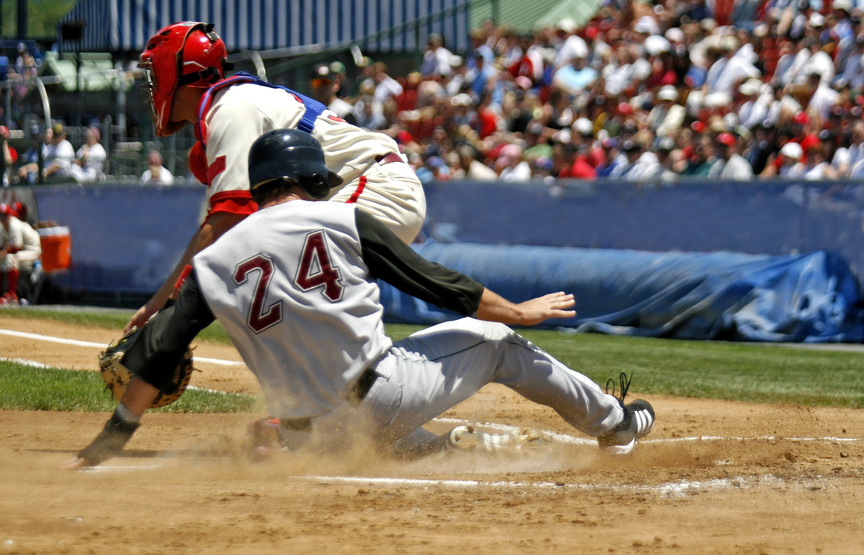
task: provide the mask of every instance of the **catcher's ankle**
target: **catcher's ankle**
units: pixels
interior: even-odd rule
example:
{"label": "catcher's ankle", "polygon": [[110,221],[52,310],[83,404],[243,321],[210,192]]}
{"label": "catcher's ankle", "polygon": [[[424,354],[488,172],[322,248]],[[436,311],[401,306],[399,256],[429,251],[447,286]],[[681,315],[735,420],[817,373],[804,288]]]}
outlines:
{"label": "catcher's ankle", "polygon": [[139,426],[141,422],[128,422],[123,419],[120,409],[123,405],[119,405],[97,437],[83,450],[78,454],[79,458],[84,459],[91,465],[96,465],[115,456],[121,452]]}
{"label": "catcher's ankle", "polygon": [[125,423],[130,424],[139,424],[141,420],[142,416],[134,413],[121,403],[117,407],[115,410],[115,415],[121,420]]}

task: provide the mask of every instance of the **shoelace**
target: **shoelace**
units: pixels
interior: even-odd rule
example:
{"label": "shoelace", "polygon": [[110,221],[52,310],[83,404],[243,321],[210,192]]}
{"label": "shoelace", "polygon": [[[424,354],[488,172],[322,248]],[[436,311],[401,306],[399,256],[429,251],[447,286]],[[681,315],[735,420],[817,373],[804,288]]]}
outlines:
{"label": "shoelace", "polygon": [[[632,374],[628,377],[624,371],[619,374],[619,379],[621,394],[618,399],[623,405],[625,397],[628,391],[632,378]],[[607,379],[606,388],[606,393],[615,396],[615,382],[613,378]],[[609,392],[611,387],[611,393]]]}

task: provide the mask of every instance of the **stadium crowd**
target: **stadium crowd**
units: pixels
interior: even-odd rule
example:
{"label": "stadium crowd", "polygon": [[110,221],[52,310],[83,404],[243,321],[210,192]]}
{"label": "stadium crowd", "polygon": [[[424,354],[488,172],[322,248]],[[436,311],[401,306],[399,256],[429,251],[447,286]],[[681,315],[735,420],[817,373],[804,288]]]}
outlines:
{"label": "stadium crowd", "polygon": [[[764,176],[820,180],[864,176],[864,0],[607,0],[593,18],[581,27],[566,18],[553,27],[526,34],[488,23],[471,33],[472,49],[466,53],[451,53],[438,35],[429,35],[420,67],[404,76],[391,75],[384,62],[369,60],[350,73],[340,61],[316,67],[309,83],[281,83],[300,91],[309,91],[345,119],[391,135],[399,142],[422,181],[475,180],[547,181],[559,178],[612,179],[673,183],[683,176],[746,180]],[[101,180],[100,166],[90,176]],[[77,159],[67,152],[70,165]]]}
{"label": "stadium crowd", "polygon": [[344,68],[337,61],[330,71],[342,98],[342,110],[362,125],[389,133],[399,141],[422,180],[491,179],[522,181],[553,178],[612,179],[673,182],[683,175],[736,180],[775,176],[815,180],[864,176],[864,32],[860,0],[741,0],[708,4],[704,0],[610,1],[585,25],[578,28],[570,19],[525,36],[490,24],[472,32],[473,50],[463,57],[450,52],[436,35],[430,36],[419,70],[399,79],[389,76],[385,64],[371,62],[353,83],[343,82]]}

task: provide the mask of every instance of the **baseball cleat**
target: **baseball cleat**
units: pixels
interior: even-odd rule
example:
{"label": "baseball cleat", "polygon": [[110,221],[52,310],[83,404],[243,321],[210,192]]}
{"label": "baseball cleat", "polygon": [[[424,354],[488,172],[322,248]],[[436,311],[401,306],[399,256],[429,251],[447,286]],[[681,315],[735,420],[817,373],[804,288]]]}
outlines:
{"label": "baseball cleat", "polygon": [[640,399],[623,406],[624,418],[621,423],[611,430],[597,438],[600,447],[607,452],[619,455],[628,454],[633,450],[636,441],[646,435],[652,430],[655,419],[655,414],[651,405],[646,401]]}
{"label": "baseball cleat", "polygon": [[470,425],[463,425],[456,427],[448,433],[446,443],[448,449],[454,451],[507,452],[525,451],[539,448],[551,444],[551,438],[546,434],[537,430],[526,428],[510,432],[498,433],[483,432]]}
{"label": "baseball cleat", "polygon": [[255,448],[261,447],[266,448],[278,448],[280,434],[279,433],[280,422],[279,418],[271,417],[267,417],[256,420],[248,426],[248,430],[252,445]]}

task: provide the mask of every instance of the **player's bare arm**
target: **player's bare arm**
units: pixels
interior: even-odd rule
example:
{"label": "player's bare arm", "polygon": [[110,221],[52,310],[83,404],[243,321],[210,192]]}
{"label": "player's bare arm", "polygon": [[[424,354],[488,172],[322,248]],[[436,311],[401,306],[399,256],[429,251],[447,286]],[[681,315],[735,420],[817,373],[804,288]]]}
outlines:
{"label": "player's bare arm", "polygon": [[478,319],[498,322],[502,323],[528,326],[537,324],[551,318],[570,318],[576,315],[576,310],[568,310],[575,305],[574,295],[561,292],[555,292],[519,303],[513,303],[488,289],[484,289],[476,315]]}

